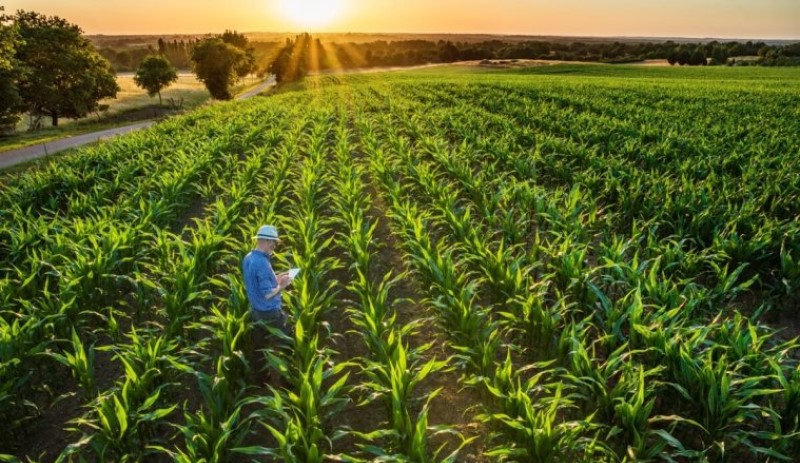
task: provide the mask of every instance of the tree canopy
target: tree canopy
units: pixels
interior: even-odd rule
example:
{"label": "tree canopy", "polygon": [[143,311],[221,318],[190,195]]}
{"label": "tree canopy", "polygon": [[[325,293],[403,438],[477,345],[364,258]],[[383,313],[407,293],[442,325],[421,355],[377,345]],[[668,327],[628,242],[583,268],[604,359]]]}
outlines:
{"label": "tree canopy", "polygon": [[22,41],[17,48],[16,57],[27,70],[20,82],[19,90],[26,107],[33,115],[44,115],[52,118],[53,126],[57,126],[59,117],[80,118],[97,109],[98,103],[102,98],[115,97],[119,89],[114,73],[107,61],[99,55],[89,41],[83,36],[80,28],[59,17],[49,17],[33,12],[20,11],[12,17]]}
{"label": "tree canopy", "polygon": [[23,108],[18,86],[23,73],[23,69],[16,58],[16,49],[22,42],[15,25],[6,23],[5,19],[0,16],[0,132],[4,131],[4,127],[13,126],[19,119],[19,115]]}
{"label": "tree canopy", "polygon": [[158,95],[160,105],[162,102],[161,91],[177,80],[178,76],[176,71],[165,57],[158,55],[150,55],[144,59],[138,68],[133,81],[141,88],[145,89],[150,97]]}
{"label": "tree canopy", "polygon": [[253,71],[255,66],[255,60],[252,49],[248,45],[248,40],[245,36],[234,31],[226,31],[223,35],[203,40],[196,44],[191,57],[194,64],[194,71],[197,76],[206,86],[214,99],[227,100],[232,98],[232,87],[238,80]]}
{"label": "tree canopy", "polygon": [[296,36],[295,40],[287,39],[286,43],[268,69],[270,73],[274,74],[277,82],[287,82],[299,80],[307,75],[309,71],[309,50],[313,43],[311,35],[304,33]]}

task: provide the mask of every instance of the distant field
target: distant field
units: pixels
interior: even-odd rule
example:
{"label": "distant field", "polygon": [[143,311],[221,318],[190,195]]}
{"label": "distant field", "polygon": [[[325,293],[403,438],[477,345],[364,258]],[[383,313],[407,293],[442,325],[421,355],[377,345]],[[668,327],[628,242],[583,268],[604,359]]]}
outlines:
{"label": "distant field", "polygon": [[[120,112],[143,106],[158,104],[158,96],[150,98],[145,91],[135,85],[132,73],[119,73],[117,81],[121,89],[118,93],[116,99],[109,99],[101,102],[110,106],[109,113]],[[209,99],[209,95],[203,83],[198,80],[193,73],[180,73],[177,81],[162,92],[163,103],[168,105],[171,98],[177,101],[183,99],[186,107],[193,107]]]}
{"label": "distant field", "polygon": [[[132,72],[118,75],[117,82],[121,89],[117,94],[117,98],[104,100],[100,103],[110,106],[106,112],[100,112],[101,118],[149,106],[158,104],[158,96],[150,98],[145,91],[135,85]],[[169,105],[169,99],[173,98],[178,101],[183,98],[185,108],[191,108],[209,99],[209,95],[203,84],[197,80],[194,74],[186,73],[179,75],[179,80],[161,93],[165,105]],[[97,121],[98,117],[95,113],[83,119],[60,119],[59,126],[68,126],[78,122]],[[17,127],[18,132],[27,130],[29,121],[27,117],[22,119]],[[42,123],[44,128],[51,127],[49,118],[43,118]]]}
{"label": "distant field", "polygon": [[[659,67],[585,64],[504,69],[470,66],[429,67],[412,71],[316,76],[265,97],[204,107],[151,128],[4,178],[0,191],[0,414],[9,425],[0,438],[0,449],[23,460],[99,461],[480,462],[800,462],[800,109],[800,69]],[[303,269],[282,299],[297,328],[286,349],[275,343],[255,353],[239,262],[254,245],[253,232],[267,222],[278,226],[282,240],[273,261],[276,270]]]}
{"label": "distant field", "polygon": [[[73,119],[63,118],[59,120],[59,127],[52,128],[50,118],[41,118],[42,128],[35,131],[29,131],[29,116],[24,116],[17,126],[17,133],[11,136],[0,137],[0,152],[49,141],[77,134],[105,129],[135,121],[157,118],[170,113],[172,106],[170,99],[174,99],[176,106],[182,105],[182,110],[190,110],[210,100],[210,96],[204,85],[190,73],[181,73],[177,82],[162,92],[163,106],[158,108],[158,97],[149,97],[145,91],[135,85],[132,72],[118,75],[117,81],[121,89],[117,94],[117,98],[104,100],[100,103],[109,106],[107,110],[91,114],[82,119]],[[250,76],[240,81],[234,89],[236,93],[242,92],[260,81],[254,77]]]}

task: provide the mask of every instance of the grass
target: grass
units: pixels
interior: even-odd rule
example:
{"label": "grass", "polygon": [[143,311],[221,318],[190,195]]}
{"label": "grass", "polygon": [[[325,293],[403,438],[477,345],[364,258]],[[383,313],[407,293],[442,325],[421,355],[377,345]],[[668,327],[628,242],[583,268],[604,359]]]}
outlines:
{"label": "grass", "polygon": [[[110,105],[108,113],[113,114],[140,108],[148,105],[157,104],[158,97],[149,97],[145,91],[135,85],[132,73],[125,73],[118,76],[117,80],[120,88],[116,99],[111,99],[101,102]],[[208,100],[209,95],[202,82],[196,79],[195,75],[182,73],[176,82],[162,92],[162,99],[165,105],[169,104],[170,97],[176,101],[184,100],[184,108],[190,108],[195,107]]]}

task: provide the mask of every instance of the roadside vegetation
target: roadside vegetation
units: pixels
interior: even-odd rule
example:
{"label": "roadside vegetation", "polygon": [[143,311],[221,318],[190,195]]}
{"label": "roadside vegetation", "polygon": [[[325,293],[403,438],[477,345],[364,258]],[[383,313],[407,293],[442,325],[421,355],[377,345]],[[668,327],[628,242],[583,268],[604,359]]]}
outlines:
{"label": "roadside vegetation", "polygon": [[[217,99],[229,99],[247,82],[243,79],[255,71],[255,57],[244,36],[233,31],[196,43],[192,57],[193,70],[199,81],[204,83],[208,92],[194,92],[194,77],[181,79],[166,55],[154,53],[143,58],[137,67],[132,80],[151,97],[159,96],[157,105],[139,98],[139,92],[130,92],[126,87],[128,76],[117,78],[109,62],[97,52],[78,26],[58,17],[18,10],[14,15],[0,14],[0,101],[0,149],[11,149],[46,140],[115,126],[125,122],[156,118],[194,107],[206,100],[208,94]],[[162,92],[177,82],[177,88],[168,95],[168,106],[164,108]],[[65,120],[73,124],[65,130],[59,129]],[[218,41],[221,47],[209,46]],[[126,94],[118,95],[124,89]]]}
{"label": "roadside vegetation", "polygon": [[135,84],[133,75],[128,74],[117,76],[117,83],[120,89],[115,99],[103,100],[100,103],[104,108],[82,119],[63,119],[57,128],[43,121],[41,129],[33,131],[28,130],[29,120],[22,119],[17,124],[17,128],[14,134],[0,137],[0,152],[71,136],[110,128],[141,120],[156,119],[181,111],[193,109],[208,101],[210,97],[203,85],[193,74],[180,74],[177,81],[162,92],[165,104],[161,106],[153,103],[153,98],[149,97],[146,92]]}

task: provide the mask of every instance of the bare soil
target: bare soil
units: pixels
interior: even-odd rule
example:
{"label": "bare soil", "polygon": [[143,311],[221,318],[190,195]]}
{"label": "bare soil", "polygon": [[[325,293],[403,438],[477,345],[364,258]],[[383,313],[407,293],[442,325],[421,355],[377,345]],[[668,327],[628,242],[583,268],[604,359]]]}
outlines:
{"label": "bare soil", "polygon": [[[81,407],[86,403],[78,383],[70,374],[65,367],[59,374],[64,380],[57,384],[54,397],[46,402],[40,409],[41,415],[28,422],[21,437],[11,445],[10,453],[43,463],[55,461],[67,445],[78,440],[79,435],[67,430],[70,421],[81,416],[86,411]],[[97,390],[101,391],[112,387],[114,382],[122,374],[122,369],[118,363],[112,360],[113,354],[109,352],[95,351],[95,382]]]}

